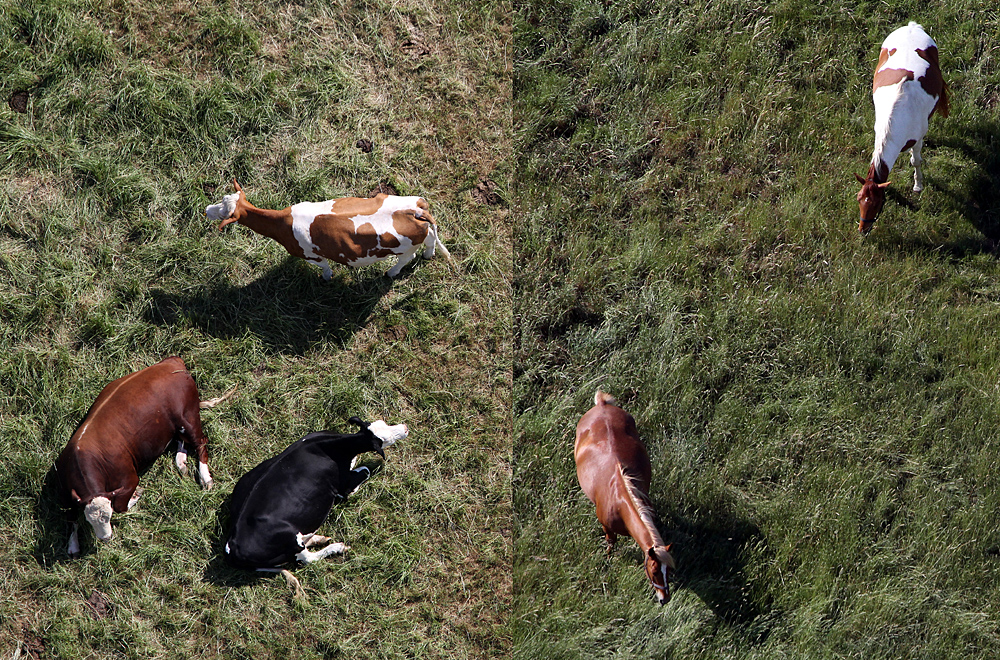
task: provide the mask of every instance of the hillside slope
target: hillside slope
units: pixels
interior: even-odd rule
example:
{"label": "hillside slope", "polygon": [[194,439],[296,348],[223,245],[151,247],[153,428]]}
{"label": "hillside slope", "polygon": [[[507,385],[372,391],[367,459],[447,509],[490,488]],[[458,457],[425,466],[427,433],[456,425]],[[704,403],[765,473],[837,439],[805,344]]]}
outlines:
{"label": "hillside slope", "polygon": [[[907,3],[674,3],[543,0],[523,4],[515,16],[514,113],[517,195],[514,364],[515,658],[643,658],[996,657],[1000,651],[1000,536],[996,524],[1000,362],[993,337],[1000,318],[998,119],[997,13],[971,1],[942,8]],[[572,456],[573,428],[600,386],[632,412],[654,460],[652,498],[680,568],[677,593],[667,607],[656,606],[631,540],[606,561],[599,525],[576,482]],[[900,158],[884,213],[867,239],[858,236],[855,172],[865,172],[872,148],[871,76],[883,36],[912,19],[922,23],[939,44],[942,69],[952,92],[952,117],[932,119],[924,150],[926,188],[912,194],[912,167]]]}

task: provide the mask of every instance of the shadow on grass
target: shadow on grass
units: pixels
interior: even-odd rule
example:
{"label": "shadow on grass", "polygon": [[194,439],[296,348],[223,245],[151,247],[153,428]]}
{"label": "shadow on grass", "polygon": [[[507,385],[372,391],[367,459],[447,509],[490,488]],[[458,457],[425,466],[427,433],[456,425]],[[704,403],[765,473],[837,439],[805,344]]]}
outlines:
{"label": "shadow on grass", "polygon": [[[962,129],[961,134],[953,133],[942,139],[927,143],[929,147],[943,146],[960,153],[968,163],[963,169],[960,176],[950,179],[935,175],[933,164],[928,168],[925,155],[925,186],[933,187],[949,198],[947,205],[953,208],[983,236],[981,240],[965,238],[959,241],[936,244],[912,236],[893,244],[893,250],[905,253],[934,251],[946,253],[956,259],[985,252],[996,253],[1000,239],[1000,147],[997,143],[1000,132],[1000,123],[993,121],[982,121]],[[902,192],[889,188],[889,196],[892,201],[911,210],[919,207],[919,203],[915,203]],[[907,190],[910,181],[906,181],[903,190]]]}
{"label": "shadow on grass", "polygon": [[[32,555],[40,566],[48,567],[58,562],[70,559],[67,550],[71,529],[71,522],[75,517],[65,510],[60,503],[58,479],[54,465],[48,470],[41,489],[36,495],[33,512],[37,531],[35,544]],[[95,538],[89,525],[83,524],[79,526],[80,557],[93,553]]]}
{"label": "shadow on grass", "polygon": [[231,492],[216,512],[216,518],[211,543],[212,554],[209,562],[204,569],[203,580],[216,586],[233,587],[243,587],[255,584],[263,580],[272,580],[276,577],[274,573],[260,572],[232,567],[224,560],[224,550],[229,524],[229,516],[231,497]]}
{"label": "shadow on grass", "polygon": [[749,549],[759,549],[765,542],[761,531],[755,524],[724,513],[713,517],[709,523],[693,522],[680,517],[673,517],[671,526],[660,524],[665,542],[674,544],[672,552],[678,564],[677,587],[693,591],[713,612],[722,622],[742,631],[749,644],[763,644],[769,635],[774,619],[771,594],[767,586],[750,584],[747,579],[744,561]]}
{"label": "shadow on grass", "polygon": [[952,181],[937,181],[938,185],[951,197],[966,220],[980,232],[993,244],[1000,240],[1000,151],[997,144],[1000,133],[1000,121],[987,120],[966,128],[958,136],[952,135],[937,143],[960,152],[976,166],[966,168],[966,175],[959,184],[951,185]]}
{"label": "shadow on grass", "polygon": [[[231,339],[240,337],[249,332],[257,335],[271,350],[302,355],[317,340],[332,341],[342,346],[346,345],[357,331],[364,327],[377,303],[393,286],[393,280],[377,269],[357,271],[336,268],[330,281],[323,280],[318,269],[309,268],[299,259],[290,257],[258,279],[244,286],[234,286],[226,281],[220,281],[205,289],[188,296],[173,294],[154,287],[150,292],[151,308],[146,315],[146,321],[165,326],[189,323],[216,337]],[[399,277],[407,277],[408,270]]]}

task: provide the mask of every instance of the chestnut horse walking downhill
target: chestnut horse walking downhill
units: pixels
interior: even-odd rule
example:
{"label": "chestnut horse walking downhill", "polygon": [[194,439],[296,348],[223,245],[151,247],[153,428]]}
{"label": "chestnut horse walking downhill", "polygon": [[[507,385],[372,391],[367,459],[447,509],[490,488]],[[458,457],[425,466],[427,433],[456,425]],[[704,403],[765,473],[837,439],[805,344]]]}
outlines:
{"label": "chestnut horse walking downhill", "polygon": [[654,589],[660,605],[666,604],[670,598],[669,582],[671,571],[676,569],[669,545],[665,545],[654,523],[655,513],[648,495],[651,478],[651,467],[647,452],[638,435],[633,417],[621,408],[612,396],[599,390],[595,395],[595,405],[578,421],[574,451],[578,480],[584,492],[596,508],[596,514],[604,529],[609,556],[618,535],[631,535],[644,552],[646,573]]}

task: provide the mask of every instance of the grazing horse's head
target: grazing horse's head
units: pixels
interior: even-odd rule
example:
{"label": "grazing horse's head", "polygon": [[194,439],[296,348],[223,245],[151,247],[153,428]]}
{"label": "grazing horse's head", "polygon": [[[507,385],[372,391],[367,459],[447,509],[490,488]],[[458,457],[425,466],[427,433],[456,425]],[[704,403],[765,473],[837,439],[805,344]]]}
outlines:
{"label": "grazing horse's head", "polygon": [[888,181],[881,183],[876,183],[873,178],[864,179],[859,174],[854,174],[862,186],[857,196],[860,208],[860,216],[859,229],[862,234],[867,234],[872,228],[885,203],[886,189],[889,185]]}
{"label": "grazing horse's head", "polygon": [[676,570],[676,566],[672,556],[669,551],[672,545],[658,546],[650,548],[645,559],[645,571],[653,587],[660,605],[665,605],[670,599],[670,593],[669,582],[672,571]]}

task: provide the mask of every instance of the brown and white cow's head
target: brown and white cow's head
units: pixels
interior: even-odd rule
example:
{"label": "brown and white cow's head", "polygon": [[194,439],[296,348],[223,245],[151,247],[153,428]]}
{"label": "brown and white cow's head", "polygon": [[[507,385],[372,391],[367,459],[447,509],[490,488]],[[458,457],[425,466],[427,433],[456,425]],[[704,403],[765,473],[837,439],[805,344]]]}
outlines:
{"label": "brown and white cow's head", "polygon": [[857,196],[860,211],[859,230],[863,235],[869,233],[884,205],[886,196],[886,189],[891,182],[876,183],[872,178],[866,179],[857,174],[855,175],[862,187]]}
{"label": "brown and white cow's head", "polygon": [[232,194],[224,196],[221,202],[206,207],[206,214],[210,220],[220,220],[219,231],[227,225],[233,222],[238,222],[245,213],[245,209],[243,207],[245,203],[245,197],[241,187],[234,177],[233,184],[236,192]]}
{"label": "brown and white cow's head", "polygon": [[111,525],[112,507],[110,498],[100,496],[94,498],[84,506],[84,513],[86,521],[93,527],[94,532],[98,539],[105,542],[111,540],[113,533]]}

